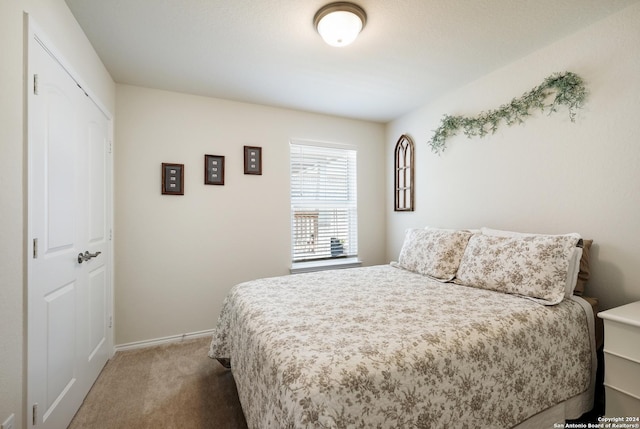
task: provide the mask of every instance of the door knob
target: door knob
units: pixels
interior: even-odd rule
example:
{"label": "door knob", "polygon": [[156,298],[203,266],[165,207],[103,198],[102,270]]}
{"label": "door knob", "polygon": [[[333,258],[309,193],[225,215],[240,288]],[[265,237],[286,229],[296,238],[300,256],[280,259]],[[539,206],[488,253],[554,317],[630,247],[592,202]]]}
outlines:
{"label": "door knob", "polygon": [[79,264],[80,264],[85,261],[87,261],[101,254],[100,250],[99,252],[91,253],[87,251],[85,251],[83,255],[83,253],[79,253],[77,259]]}

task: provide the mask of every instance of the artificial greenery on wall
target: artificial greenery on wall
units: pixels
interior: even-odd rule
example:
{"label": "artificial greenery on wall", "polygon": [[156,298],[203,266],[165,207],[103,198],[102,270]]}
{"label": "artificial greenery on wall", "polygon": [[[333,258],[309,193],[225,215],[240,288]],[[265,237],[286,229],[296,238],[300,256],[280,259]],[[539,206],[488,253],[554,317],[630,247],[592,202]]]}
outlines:
{"label": "artificial greenery on wall", "polygon": [[[503,122],[510,126],[516,123],[523,123],[525,118],[531,115],[532,110],[556,112],[559,106],[563,105],[568,108],[570,120],[574,123],[577,109],[581,108],[586,98],[587,92],[582,78],[571,72],[556,73],[546,78],[542,84],[525,93],[519,98],[514,98],[510,103],[502,105],[498,109],[482,112],[475,117],[454,116],[444,115],[440,127],[434,130],[434,134],[429,144],[434,153],[442,153],[446,147],[446,140],[462,129],[465,135],[470,138],[476,136],[482,137],[490,133],[495,133],[499,125]],[[547,97],[555,92],[555,96],[551,104],[546,104]]]}

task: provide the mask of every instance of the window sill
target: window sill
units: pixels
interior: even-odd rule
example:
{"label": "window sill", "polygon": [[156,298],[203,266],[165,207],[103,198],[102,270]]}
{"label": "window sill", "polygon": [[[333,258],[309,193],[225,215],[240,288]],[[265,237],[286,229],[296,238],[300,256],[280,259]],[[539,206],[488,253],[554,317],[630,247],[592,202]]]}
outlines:
{"label": "window sill", "polygon": [[338,269],[361,267],[362,263],[356,256],[351,258],[346,258],[316,261],[293,263],[290,269],[291,274]]}

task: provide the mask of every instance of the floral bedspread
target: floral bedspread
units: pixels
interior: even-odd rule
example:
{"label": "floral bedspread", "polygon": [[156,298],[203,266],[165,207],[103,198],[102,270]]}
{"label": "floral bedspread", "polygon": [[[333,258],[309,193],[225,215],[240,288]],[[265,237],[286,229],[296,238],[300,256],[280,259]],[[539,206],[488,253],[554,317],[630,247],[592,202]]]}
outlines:
{"label": "floral bedspread", "polygon": [[432,280],[427,277],[388,265],[303,274],[257,280],[236,285],[226,298],[210,348],[210,358],[231,358],[232,371],[249,428],[507,428],[515,426],[529,417],[588,389],[592,374],[592,352],[585,310],[576,302],[567,299],[554,306],[544,306],[521,297]]}

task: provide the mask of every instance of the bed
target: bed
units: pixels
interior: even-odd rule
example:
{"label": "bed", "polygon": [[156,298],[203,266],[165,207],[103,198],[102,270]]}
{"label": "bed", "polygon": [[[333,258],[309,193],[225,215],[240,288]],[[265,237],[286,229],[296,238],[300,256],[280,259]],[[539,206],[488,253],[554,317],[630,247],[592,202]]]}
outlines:
{"label": "bed", "polygon": [[[593,309],[567,285],[576,280],[582,241],[579,237],[548,240],[550,236],[502,237],[479,232],[428,229],[408,231],[398,262],[387,265],[300,274],[255,280],[234,286],[225,300],[208,355],[231,367],[248,428],[427,428],[458,427],[491,428],[534,427],[575,418],[592,408],[596,365]],[[537,293],[528,293],[521,285],[541,276],[555,280],[555,289],[535,281]],[[508,252],[531,253],[532,246],[537,256],[518,259]],[[564,244],[544,247],[539,244],[545,240]],[[474,276],[480,276],[487,283],[480,286]],[[499,273],[505,271],[511,284]],[[507,260],[497,265],[495,258]]]}

